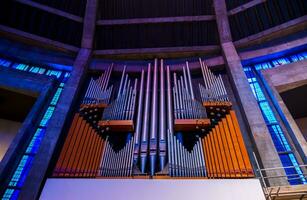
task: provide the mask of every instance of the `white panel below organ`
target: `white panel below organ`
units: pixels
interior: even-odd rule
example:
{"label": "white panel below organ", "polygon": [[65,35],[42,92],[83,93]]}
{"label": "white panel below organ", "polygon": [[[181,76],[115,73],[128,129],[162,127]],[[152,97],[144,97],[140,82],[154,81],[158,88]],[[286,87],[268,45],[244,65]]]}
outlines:
{"label": "white panel below organ", "polygon": [[264,200],[265,198],[260,183],[258,179],[233,179],[199,180],[179,179],[175,180],[167,179],[153,179],[149,180],[145,179],[100,179],[58,178],[48,178],[42,192],[40,199],[42,200],[69,199],[78,200],[89,199],[93,200],[97,199],[102,200],[247,200]]}

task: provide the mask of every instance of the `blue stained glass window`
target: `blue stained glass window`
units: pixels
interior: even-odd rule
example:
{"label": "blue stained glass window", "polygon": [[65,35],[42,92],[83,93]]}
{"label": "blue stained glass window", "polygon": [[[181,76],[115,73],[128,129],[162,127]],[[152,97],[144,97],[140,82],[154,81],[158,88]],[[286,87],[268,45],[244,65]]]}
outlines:
{"label": "blue stained glass window", "polygon": [[269,104],[266,100],[265,102],[261,102],[259,103],[261,110],[264,114],[265,119],[266,123],[270,124],[273,123],[277,123],[277,121],[270,106],[269,105]]}
{"label": "blue stained glass window", "polygon": [[9,181],[9,186],[14,187],[21,187],[23,184],[30,168],[30,166],[33,160],[33,157],[29,155],[23,155],[14,174],[13,175],[10,182]]}
{"label": "blue stained glass window", "polygon": [[33,136],[31,141],[26,150],[26,153],[29,154],[33,154],[37,153],[39,146],[45,133],[45,129],[39,128],[38,128],[35,133],[34,136]]}
{"label": "blue stained glass window", "polygon": [[11,64],[11,62],[5,59],[1,59],[0,57],[0,66],[7,67],[9,67]]}
{"label": "blue stained glass window", "polygon": [[[49,76],[56,76],[61,82],[58,87],[57,91],[55,92],[53,97],[50,103],[50,105],[46,110],[40,122],[39,127],[33,135],[30,142],[27,146],[26,151],[22,153],[21,159],[16,161],[18,164],[16,169],[13,169],[13,174],[10,178],[9,184],[1,187],[6,188],[4,193],[1,199],[18,199],[19,192],[22,187],[30,169],[31,168],[33,159],[39,148],[42,140],[45,134],[46,128],[51,117],[55,109],[55,107],[59,99],[61,93],[66,82],[70,75],[70,72],[64,71],[47,69],[43,67],[30,66],[25,64],[18,63],[14,63],[5,59],[0,59],[0,67],[10,67],[19,70],[27,71],[32,73],[39,74],[45,74]],[[60,76],[63,74],[64,72],[64,76]]]}
{"label": "blue stained glass window", "polygon": [[32,66],[29,70],[29,72],[40,74],[44,74],[46,70],[46,69],[38,67],[36,67]]}
{"label": "blue stained glass window", "polygon": [[268,62],[264,63],[262,63],[255,65],[255,69],[258,70],[267,69],[272,68],[272,65]]}
{"label": "blue stained glass window", "polygon": [[13,189],[10,188],[6,189],[4,194],[2,200],[13,200],[18,199],[18,196],[20,191],[16,189]]}
{"label": "blue stained glass window", "polygon": [[50,104],[55,106],[57,103],[62,92],[63,88],[59,87],[54,95]]}
{"label": "blue stained glass window", "polygon": [[278,59],[272,61],[272,62],[274,66],[274,67],[286,64],[290,63],[289,59],[285,58],[280,58]]}
{"label": "blue stained glass window", "polygon": [[56,76],[57,78],[61,78],[60,77],[62,73],[61,71],[52,70],[48,70],[46,74],[46,75],[51,76]]}
{"label": "blue stained glass window", "polygon": [[246,75],[252,91],[258,103],[270,133],[276,149],[279,153],[280,159],[284,167],[295,167],[293,168],[286,168],[285,171],[288,177],[289,184],[307,184],[306,179],[303,174],[302,170],[298,167],[299,165],[296,159],[281,127],[279,123],[276,118],[271,106],[265,96],[264,91],[261,87],[258,79],[255,74],[254,70],[258,71],[290,63],[291,61],[294,62],[302,60],[307,58],[307,52],[302,53],[283,58],[276,59],[269,62],[260,63],[253,66],[244,66],[244,71]]}
{"label": "blue stained glass window", "polygon": [[25,71],[30,67],[28,65],[24,64],[15,63],[13,66],[13,68],[24,71]]}
{"label": "blue stained glass window", "polygon": [[40,123],[40,126],[45,127],[48,123],[53,113],[55,108],[53,106],[49,106],[47,109],[47,110],[44,115],[43,118]]}

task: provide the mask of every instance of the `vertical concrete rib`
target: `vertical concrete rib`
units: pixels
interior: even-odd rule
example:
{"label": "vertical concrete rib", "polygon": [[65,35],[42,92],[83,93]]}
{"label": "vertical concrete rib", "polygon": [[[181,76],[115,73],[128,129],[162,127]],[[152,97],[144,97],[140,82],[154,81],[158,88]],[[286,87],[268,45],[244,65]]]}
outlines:
{"label": "vertical concrete rib", "polygon": [[81,47],[75,60],[71,75],[66,84],[63,92],[52,117],[46,130],[44,139],[41,144],[41,147],[33,162],[33,164],[29,172],[19,196],[19,199],[29,200],[30,199],[38,199],[39,197],[41,187],[44,181],[45,175],[46,173],[60,135],[64,126],[65,120],[70,117],[71,105],[73,105],[77,98],[78,93],[84,80],[85,75],[88,63],[92,53],[93,41],[95,32],[96,18],[98,4],[98,0],[87,0],[86,9],[84,19],[83,31]]}
{"label": "vertical concrete rib", "polygon": [[[282,165],[277,152],[275,148],[268,129],[262,116],[261,112],[253,95],[246,77],[244,73],[240,58],[237,53],[232,41],[231,33],[228,20],[226,7],[225,0],[214,0],[214,8],[216,16],[217,25],[220,38],[221,45],[224,56],[225,61],[227,64],[227,70],[232,83],[235,89],[236,96],[240,102],[251,131],[255,144],[256,144],[261,161],[264,168],[282,167]],[[269,181],[270,185],[279,185],[288,184],[285,178],[276,178]],[[268,171],[267,174],[269,176],[274,176],[285,175],[284,171]]]}

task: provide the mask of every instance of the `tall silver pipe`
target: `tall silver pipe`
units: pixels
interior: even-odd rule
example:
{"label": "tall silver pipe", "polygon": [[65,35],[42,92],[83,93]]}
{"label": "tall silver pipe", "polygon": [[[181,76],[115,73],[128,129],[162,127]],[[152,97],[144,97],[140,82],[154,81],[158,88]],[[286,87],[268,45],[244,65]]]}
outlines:
{"label": "tall silver pipe", "polygon": [[189,89],[187,77],[186,70],[185,66],[183,66],[183,80],[185,81],[181,83],[183,84],[184,83],[184,87],[185,87],[188,93],[190,92],[188,91]]}
{"label": "tall silver pipe", "polygon": [[158,92],[157,94],[158,86],[158,61],[159,60],[155,59],[154,68],[152,93],[151,112],[150,140],[150,174],[153,176],[155,172],[155,165],[157,150],[157,141],[158,129],[157,131],[158,125]]}
{"label": "tall silver pipe", "polygon": [[159,150],[160,166],[160,170],[161,172],[164,168],[166,160],[166,126],[165,107],[165,86],[164,73],[164,69],[163,60],[161,60],[160,67],[160,110],[159,115],[160,113],[159,120],[159,141],[160,141],[159,145],[160,149]]}
{"label": "tall silver pipe", "polygon": [[140,89],[139,93],[138,104],[138,110],[137,117],[135,134],[134,138],[134,153],[133,160],[134,164],[136,164],[139,158],[139,149],[140,151],[139,145],[141,133],[142,123],[143,104],[144,90],[144,70],[142,70],[141,77]]}
{"label": "tall silver pipe", "polygon": [[103,73],[101,77],[101,81],[99,82],[101,82],[100,87],[101,85],[101,89],[103,89],[104,81],[105,83],[107,75],[107,71],[108,71],[110,67],[108,67]]}
{"label": "tall silver pipe", "polygon": [[103,171],[103,176],[106,176],[107,174],[107,170],[110,164],[110,144],[108,141],[107,146],[107,150],[105,154],[106,157],[103,170],[102,173]]}
{"label": "tall silver pipe", "polygon": [[201,138],[199,138],[199,143],[200,143],[199,147],[200,151],[201,165],[201,166],[203,170],[203,176],[207,176],[207,172],[205,160],[204,155],[205,157],[204,152],[203,145],[201,145],[202,143]]}
{"label": "tall silver pipe", "polygon": [[138,83],[138,79],[135,79],[135,81],[132,93],[131,101],[129,107],[129,112],[127,118],[131,120],[133,120],[134,114],[135,105],[136,97],[136,92]]}
{"label": "tall silver pipe", "polygon": [[108,72],[106,80],[102,89],[105,90],[106,90],[110,79],[113,67],[113,62],[110,67],[109,72]]}
{"label": "tall silver pipe", "polygon": [[119,97],[121,93],[122,87],[124,80],[124,78],[126,70],[126,65],[125,65],[123,70],[121,78],[120,85],[118,92],[117,99]]}
{"label": "tall silver pipe", "polygon": [[145,173],[146,163],[147,159],[148,143],[148,128],[149,116],[150,102],[151,76],[151,65],[149,62],[148,66],[147,79],[146,92],[145,99],[145,103],[143,119],[142,135],[141,150],[141,172],[144,173]]}
{"label": "tall silver pipe", "polygon": [[125,110],[124,114],[125,114],[123,118],[124,119],[128,119],[128,118],[130,111],[130,105],[132,101],[133,90],[131,86],[129,89],[129,91],[127,97],[126,105],[125,106]]}
{"label": "tall silver pipe", "polygon": [[179,93],[182,99],[182,109],[184,116],[185,119],[188,118],[187,113],[187,101],[186,97],[184,93],[184,90],[186,90],[185,85],[184,87],[183,77],[181,76],[178,84],[180,89],[180,93]]}
{"label": "tall silver pipe", "polygon": [[182,117],[181,103],[179,91],[177,83],[177,76],[175,72],[173,75],[173,79],[175,80],[173,80],[176,96],[175,95],[176,99],[176,103],[178,108],[177,112],[178,116],[178,119],[181,119]]}
{"label": "tall silver pipe", "polygon": [[106,149],[108,138],[109,137],[107,137],[104,143],[104,144],[101,157],[101,161],[99,166],[99,170],[97,174],[98,174],[99,177],[102,173],[103,166],[105,162],[105,157]]}
{"label": "tall silver pipe", "polygon": [[173,146],[171,143],[173,132],[174,132],[173,127],[173,120],[174,122],[173,115],[173,104],[172,106],[173,99],[175,103],[175,99],[173,98],[172,97],[172,93],[171,78],[170,69],[168,65],[166,69],[167,87],[167,128],[169,132],[169,135],[167,139],[168,143],[168,151],[169,161],[171,164],[171,172],[170,172],[173,177],[174,173],[174,169],[173,171],[174,165],[174,157]]}
{"label": "tall silver pipe", "polygon": [[187,75],[189,84],[191,97],[194,101],[195,97],[195,95],[194,94],[192,82],[190,70],[188,61],[187,63],[186,61]]}

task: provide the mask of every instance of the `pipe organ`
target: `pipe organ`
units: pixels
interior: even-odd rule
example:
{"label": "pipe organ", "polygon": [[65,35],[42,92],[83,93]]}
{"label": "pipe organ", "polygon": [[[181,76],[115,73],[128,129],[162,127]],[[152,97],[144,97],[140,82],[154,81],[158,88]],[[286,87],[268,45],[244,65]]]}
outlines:
{"label": "pipe organ", "polygon": [[254,176],[252,167],[236,115],[229,98],[221,74],[210,70],[203,60],[199,59],[197,68],[191,69],[189,61],[175,67],[161,59],[156,59],[145,66],[139,66],[140,70],[133,73],[129,71],[129,66],[124,66],[122,70],[116,70],[116,65],[110,65],[100,77],[91,77],[78,111],[74,116],[65,141],[53,171],[53,177],[109,177],[152,178],[189,177],[212,178],[241,178]]}

